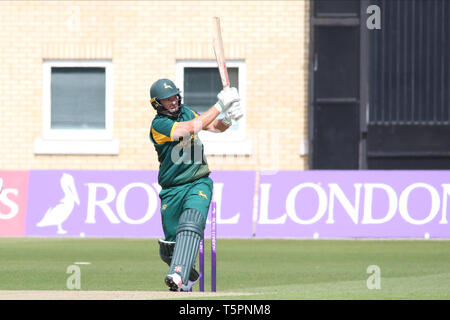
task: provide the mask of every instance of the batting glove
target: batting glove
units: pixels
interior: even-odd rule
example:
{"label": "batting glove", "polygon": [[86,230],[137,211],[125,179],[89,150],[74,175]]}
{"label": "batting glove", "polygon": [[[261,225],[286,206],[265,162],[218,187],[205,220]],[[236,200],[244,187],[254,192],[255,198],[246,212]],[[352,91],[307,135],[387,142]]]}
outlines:
{"label": "batting glove", "polygon": [[217,96],[218,100],[216,104],[214,106],[220,113],[225,111],[229,109],[234,102],[236,102],[240,101],[240,98],[237,89],[233,87],[232,88],[228,87],[225,87]]}
{"label": "batting glove", "polygon": [[226,111],[225,116],[222,120],[222,123],[228,126],[232,125],[234,119],[236,121],[243,117],[244,113],[242,107],[240,106],[240,102],[234,102],[230,108]]}
{"label": "batting glove", "polygon": [[237,121],[243,117],[244,115],[244,111],[241,106],[240,103],[241,102],[234,102],[231,107],[227,110],[227,114],[229,114],[230,118]]}

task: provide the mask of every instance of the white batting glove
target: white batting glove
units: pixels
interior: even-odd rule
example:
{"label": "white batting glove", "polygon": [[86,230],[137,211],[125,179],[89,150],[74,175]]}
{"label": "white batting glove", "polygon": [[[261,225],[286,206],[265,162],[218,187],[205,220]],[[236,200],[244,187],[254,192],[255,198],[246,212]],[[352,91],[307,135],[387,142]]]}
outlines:
{"label": "white batting glove", "polygon": [[228,113],[228,111],[225,115],[225,117],[221,120],[223,124],[227,126],[231,126],[232,125],[232,121],[231,117]]}
{"label": "white batting glove", "polygon": [[243,117],[244,115],[244,111],[241,106],[240,103],[241,102],[234,102],[231,107],[227,110],[227,114],[229,115],[232,120],[236,120],[237,121]]}
{"label": "white batting glove", "polygon": [[217,102],[214,106],[220,113],[225,111],[229,109],[234,102],[240,101],[240,98],[237,89],[233,87],[232,88],[228,87],[225,87],[217,96],[218,100]]}
{"label": "white batting glove", "polygon": [[240,107],[240,102],[234,102],[230,108],[226,111],[225,116],[222,120],[222,123],[228,126],[232,126],[233,120],[237,121],[244,116],[244,112],[241,106]]}

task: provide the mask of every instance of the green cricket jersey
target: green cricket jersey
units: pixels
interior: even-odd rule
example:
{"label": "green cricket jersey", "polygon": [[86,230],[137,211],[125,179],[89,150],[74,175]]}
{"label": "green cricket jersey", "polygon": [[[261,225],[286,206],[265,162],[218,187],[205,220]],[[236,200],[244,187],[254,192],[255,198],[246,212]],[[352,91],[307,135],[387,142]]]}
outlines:
{"label": "green cricket jersey", "polygon": [[176,121],[166,116],[157,113],[152,122],[149,136],[156,150],[160,164],[158,178],[158,182],[162,188],[167,188],[182,184],[188,183],[196,180],[209,174],[210,172],[204,153],[203,145],[197,134],[184,137],[174,141],[172,137],[175,129],[179,122],[192,120],[199,115],[186,106],[181,105],[181,110]]}

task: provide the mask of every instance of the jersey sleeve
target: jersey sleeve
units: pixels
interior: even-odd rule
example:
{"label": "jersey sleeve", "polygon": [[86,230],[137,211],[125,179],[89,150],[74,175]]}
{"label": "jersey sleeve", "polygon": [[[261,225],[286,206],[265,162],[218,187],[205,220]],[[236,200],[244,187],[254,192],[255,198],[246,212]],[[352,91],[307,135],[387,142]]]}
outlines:
{"label": "jersey sleeve", "polygon": [[161,117],[163,118],[158,118],[154,119],[153,124],[152,122],[151,134],[156,144],[162,144],[168,142],[174,141],[173,138],[173,133],[178,124],[179,123],[175,121],[165,117]]}

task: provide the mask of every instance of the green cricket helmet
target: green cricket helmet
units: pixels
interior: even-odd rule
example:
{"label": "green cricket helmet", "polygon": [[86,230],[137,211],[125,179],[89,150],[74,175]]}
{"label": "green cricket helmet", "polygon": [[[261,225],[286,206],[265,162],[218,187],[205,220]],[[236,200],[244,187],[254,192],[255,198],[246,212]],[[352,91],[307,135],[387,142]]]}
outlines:
{"label": "green cricket helmet", "polygon": [[159,79],[151,86],[150,91],[151,104],[157,112],[162,112],[166,111],[160,101],[161,99],[165,99],[173,96],[177,96],[179,106],[181,106],[181,92],[171,80],[167,79]]}

